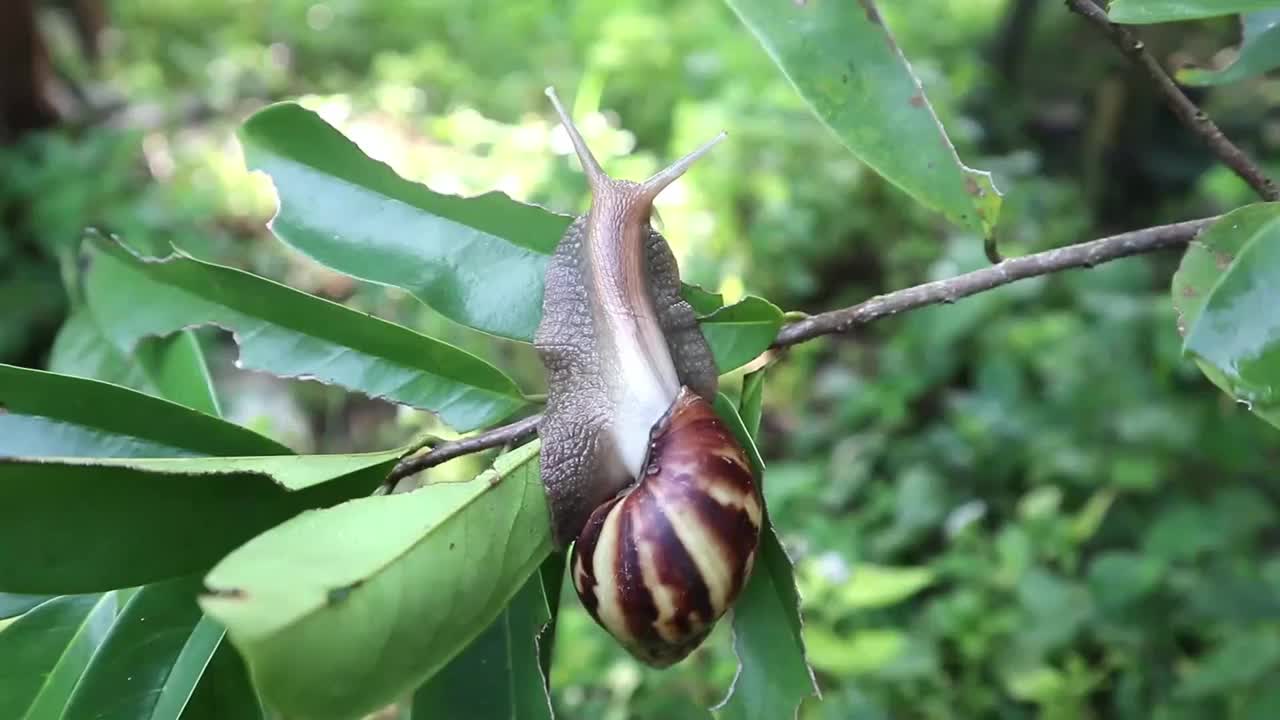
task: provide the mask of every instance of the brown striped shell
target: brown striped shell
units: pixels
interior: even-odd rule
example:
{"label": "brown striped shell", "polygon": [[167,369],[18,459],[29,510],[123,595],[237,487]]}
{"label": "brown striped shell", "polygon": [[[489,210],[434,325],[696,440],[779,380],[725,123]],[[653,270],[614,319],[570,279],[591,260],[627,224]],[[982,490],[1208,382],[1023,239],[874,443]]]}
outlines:
{"label": "brown striped shell", "polygon": [[570,565],[575,588],[590,614],[637,658],[655,667],[666,667],[683,659],[706,638],[717,620],[732,606],[752,571],[762,519],[762,499],[746,454],[704,398],[683,387],[667,414],[653,428],[648,456],[639,481],[595,510],[575,543]]}

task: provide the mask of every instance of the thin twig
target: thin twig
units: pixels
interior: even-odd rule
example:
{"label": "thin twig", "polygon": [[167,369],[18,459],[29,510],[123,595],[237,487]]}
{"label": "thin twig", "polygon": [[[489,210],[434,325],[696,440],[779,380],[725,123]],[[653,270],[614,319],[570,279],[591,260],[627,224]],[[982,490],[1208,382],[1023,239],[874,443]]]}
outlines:
{"label": "thin twig", "polygon": [[1019,280],[1079,267],[1088,267],[1128,256],[1186,244],[1202,229],[1218,218],[1213,217],[1148,228],[1006,260],[999,264],[947,279],[923,284],[874,297],[854,306],[819,314],[783,327],[774,342],[774,347],[785,347],[828,334],[845,332],[854,326],[866,324],[883,317],[934,304],[948,303]]}
{"label": "thin twig", "polygon": [[403,459],[394,467],[384,484],[393,484],[400,479],[455,458],[526,439],[536,433],[537,426],[542,414],[538,414],[470,436],[438,445],[426,453]]}
{"label": "thin twig", "polygon": [[1265,200],[1280,200],[1280,189],[1247,154],[1232,142],[1209,117],[1206,113],[1188,98],[1136,35],[1128,27],[1110,22],[1106,12],[1091,0],[1065,0],[1069,8],[1097,26],[1117,48],[1145,71],[1170,108],[1184,125],[1201,137],[1218,159],[1246,182]]}
{"label": "thin twig", "polygon": [[[787,347],[825,335],[839,333],[881,318],[929,305],[951,302],[1020,280],[1081,267],[1088,267],[1128,256],[1184,245],[1193,239],[1198,232],[1218,218],[1211,217],[1134,231],[1003,261],[996,265],[947,279],[923,284],[874,297],[854,306],[806,317],[781,328],[773,344],[775,348]],[[392,484],[400,479],[460,456],[508,444],[515,444],[534,435],[541,418],[539,414],[458,440],[444,443],[426,453],[401,460],[389,475],[387,483]]]}

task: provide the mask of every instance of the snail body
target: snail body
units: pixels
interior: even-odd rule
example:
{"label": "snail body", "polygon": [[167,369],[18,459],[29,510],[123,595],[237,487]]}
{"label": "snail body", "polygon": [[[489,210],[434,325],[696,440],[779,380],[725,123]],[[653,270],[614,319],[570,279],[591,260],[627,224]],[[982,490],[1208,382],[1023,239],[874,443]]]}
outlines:
{"label": "snail body", "polygon": [[615,180],[604,173],[550,87],[547,92],[567,131],[591,186],[591,209],[569,226],[546,271],[542,318],[534,342],[548,375],[547,407],[540,425],[542,478],[547,491],[554,543],[561,550],[574,543],[570,566],[576,591],[593,617],[638,659],[660,668],[681,660],[693,650],[734,602],[752,569],[762,520],[762,500],[746,454],[710,406],[718,381],[713,358],[691,307],[681,297],[677,264],[664,238],[649,225],[655,197],[723,137],[724,133],[642,183]]}

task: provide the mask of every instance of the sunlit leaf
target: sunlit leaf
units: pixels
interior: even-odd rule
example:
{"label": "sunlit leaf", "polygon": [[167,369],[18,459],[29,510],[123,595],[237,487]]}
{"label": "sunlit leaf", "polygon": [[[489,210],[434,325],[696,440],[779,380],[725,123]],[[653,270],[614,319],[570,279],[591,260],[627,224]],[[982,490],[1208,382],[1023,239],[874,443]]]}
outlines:
{"label": "sunlit leaf", "polygon": [[920,84],[871,0],[856,2],[752,0],[726,0],[815,113],[857,157],[889,181],[929,207],[945,214],[948,218],[985,236],[991,234],[997,220],[1001,199],[988,174],[964,166],[933,111]]}
{"label": "sunlit leaf", "polygon": [[263,702],[287,716],[318,720],[355,717],[402,699],[451,660],[490,624],[552,550],[546,497],[537,471],[538,445],[536,441],[497,458],[492,469],[467,482],[430,483],[413,492],[362,498],[325,510],[306,513],[260,535],[225,558],[205,578],[211,593],[200,600],[204,610],[227,627],[229,637],[245,657]]}
{"label": "sunlit leaf", "polygon": [[1250,205],[1227,214],[1190,245],[1173,280],[1172,292],[1185,351],[1192,355],[1201,369],[1212,382],[1264,419],[1280,428],[1280,315],[1275,312],[1277,294],[1280,290],[1280,203]]}
{"label": "sunlit leaf", "polygon": [[[739,661],[738,672],[728,694],[715,709],[716,717],[726,720],[774,720],[797,717],[803,699],[817,695],[816,685],[806,660],[797,592],[791,561],[766,517],[753,573],[733,609],[734,649]],[[731,402],[722,394],[717,397],[715,409],[747,451],[759,478],[764,476],[764,466],[750,432]],[[744,388],[744,399],[750,409],[756,390],[749,393]],[[753,409],[748,415],[759,417]]]}
{"label": "sunlit leaf", "polygon": [[524,403],[514,382],[495,367],[462,350],[394,324],[235,269],[180,256],[160,261],[143,260],[111,242],[98,241],[86,289],[94,316],[112,319],[98,323],[118,347],[131,348],[144,337],[164,335],[195,325],[214,324],[234,332],[241,351],[240,365],[285,377],[307,377],[438,413],[459,432],[499,421]]}
{"label": "sunlit leaf", "polygon": [[[519,203],[498,192],[467,198],[439,194],[395,174],[389,167],[364,155],[357,146],[315,114],[296,105],[287,103],[270,106],[251,117],[240,130],[249,167],[271,175],[280,199],[280,210],[270,226],[278,237],[319,262],[354,277],[407,290],[424,303],[457,322],[491,334],[520,341],[531,341],[542,313],[543,277],[550,254],[573,219],[535,206]],[[754,302],[711,323],[741,323],[755,318],[749,326],[707,329],[721,368],[737,367],[734,359],[757,345],[762,323],[772,322],[766,310]],[[724,304],[720,296],[685,284],[683,294],[701,315],[712,314]]]}
{"label": "sunlit leaf", "polygon": [[541,287],[547,259],[571,220],[495,192],[471,198],[442,195],[398,176],[389,167],[364,155],[359,148],[317,115],[294,104],[286,103],[268,107],[248,119],[240,133],[248,167],[270,174],[279,197],[279,209],[270,229],[282,240],[327,266],[361,279],[407,289],[425,303],[458,323],[503,337],[528,340],[540,316]]}
{"label": "sunlit leaf", "polygon": [[10,720],[46,720],[62,717],[70,696],[91,658],[108,633],[116,614],[116,595],[110,593],[62,597],[47,602],[24,615],[0,632],[0,717]]}
{"label": "sunlit leaf", "polygon": [[1191,20],[1271,9],[1276,7],[1276,0],[1111,0],[1108,9],[1108,16],[1112,22],[1130,24],[1147,24]]}
{"label": "sunlit leaf", "polygon": [[194,599],[200,584],[188,578],[141,587],[126,603],[87,667],[70,700],[61,720],[172,720],[182,712],[223,634],[222,628],[203,616]]}
{"label": "sunlit leaf", "polygon": [[0,458],[0,547],[25,548],[24,552],[0,553],[0,589],[8,591],[70,593],[125,587],[205,570],[237,545],[306,509],[328,506],[369,492],[382,481],[401,450],[357,455],[279,456],[209,458]]}

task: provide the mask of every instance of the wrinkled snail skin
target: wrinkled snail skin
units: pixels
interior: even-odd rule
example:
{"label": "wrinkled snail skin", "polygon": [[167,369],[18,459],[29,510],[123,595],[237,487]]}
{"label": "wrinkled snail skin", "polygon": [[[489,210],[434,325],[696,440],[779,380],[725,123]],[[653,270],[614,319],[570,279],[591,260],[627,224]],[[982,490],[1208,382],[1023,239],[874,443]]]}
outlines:
{"label": "wrinkled snail skin", "polygon": [[605,175],[550,87],[547,92],[571,140],[590,185],[592,201],[589,211],[570,225],[549,262],[544,281],[543,315],[533,341],[547,372],[547,405],[540,423],[542,480],[546,488],[555,545],[562,550],[574,543],[570,566],[576,590],[592,616],[638,659],[661,668],[680,661],[698,646],[736,599],[752,569],[762,518],[762,500],[744,451],[711,408],[719,375],[692,308],[681,298],[678,268],[666,240],[650,226],[654,198],[722,137],[714,139],[642,183],[616,180]]}
{"label": "wrinkled snail skin", "polygon": [[747,456],[705,400],[684,388],[667,415],[655,427],[648,461],[636,486],[596,509],[574,546],[570,564],[574,586],[590,614],[636,657],[651,665],[664,668],[684,658],[703,641],[716,622],[734,602],[752,571],[761,528],[762,502]]}
{"label": "wrinkled snail skin", "polygon": [[632,483],[641,471],[651,428],[670,407],[682,385],[710,400],[716,394],[718,373],[692,308],[681,297],[677,264],[664,238],[648,225],[654,198],[717,141],[712,141],[642,183],[615,180],[605,175],[552,91],[548,91],[586,173],[593,198],[590,210],[571,225],[556,248],[545,273],[542,317],[533,342],[547,373],[547,405],[538,431],[542,439],[541,467],[551,509],[554,542],[562,550],[575,538],[593,509]]}

